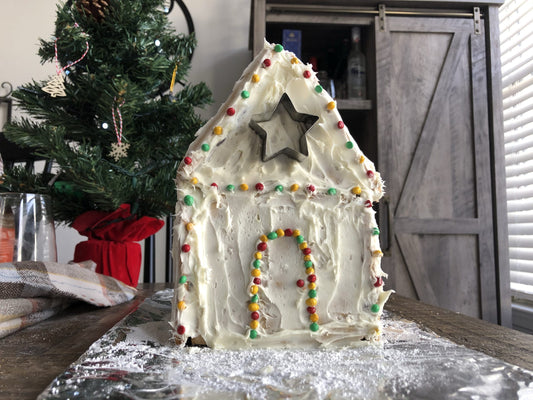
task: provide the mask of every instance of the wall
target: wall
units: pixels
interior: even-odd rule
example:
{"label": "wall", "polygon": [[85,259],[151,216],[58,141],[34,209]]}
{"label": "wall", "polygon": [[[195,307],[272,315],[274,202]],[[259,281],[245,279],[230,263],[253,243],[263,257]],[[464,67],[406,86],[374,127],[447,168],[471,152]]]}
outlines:
{"label": "wall", "polygon": [[[194,56],[189,81],[194,82],[205,81],[213,92],[214,104],[199,112],[204,118],[208,118],[215,113],[220,105],[230,93],[233,85],[251,59],[251,53],[248,49],[250,6],[250,0],[185,0],[194,21],[198,43]],[[0,4],[0,82],[8,81],[15,87],[32,79],[43,80],[55,73],[55,66],[50,63],[42,66],[37,55],[39,38],[48,38],[53,35],[57,0],[2,0]],[[57,228],[58,257],[60,262],[66,262],[72,258],[75,244],[85,239],[71,228],[61,226]],[[175,6],[170,18],[178,32],[186,32],[187,28],[185,20],[179,7]],[[163,264],[158,262],[156,280],[164,281]],[[164,257],[162,246],[158,246],[158,260],[162,261]],[[156,240],[162,244],[161,231]],[[6,94],[0,88],[0,95]]]}

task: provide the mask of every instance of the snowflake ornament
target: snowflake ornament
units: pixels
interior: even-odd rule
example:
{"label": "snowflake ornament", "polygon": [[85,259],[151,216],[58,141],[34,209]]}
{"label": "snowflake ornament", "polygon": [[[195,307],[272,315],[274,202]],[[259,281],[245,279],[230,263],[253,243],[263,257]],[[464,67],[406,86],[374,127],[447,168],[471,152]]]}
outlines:
{"label": "snowflake ornament", "polygon": [[121,158],[127,157],[127,151],[131,144],[122,142],[116,142],[111,145],[112,149],[109,154],[110,158],[112,156],[117,163]]}

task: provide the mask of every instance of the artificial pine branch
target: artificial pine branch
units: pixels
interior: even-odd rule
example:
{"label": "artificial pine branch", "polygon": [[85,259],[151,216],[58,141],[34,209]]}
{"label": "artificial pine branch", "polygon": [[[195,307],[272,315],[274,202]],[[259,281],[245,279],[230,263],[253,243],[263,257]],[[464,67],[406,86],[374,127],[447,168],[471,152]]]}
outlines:
{"label": "artificial pine branch", "polygon": [[[164,12],[162,0],[74,0],[58,6],[54,36],[40,41],[39,55],[43,64],[50,63],[51,78],[55,73],[55,43],[57,47],[60,69],[80,58],[89,42],[89,52],[79,62],[66,69],[65,97],[52,97],[42,89],[48,82],[31,81],[12,93],[19,107],[27,116],[6,126],[6,138],[22,146],[31,147],[33,153],[53,160],[57,167],[55,175],[30,173],[20,169],[7,170],[1,190],[46,193],[53,196],[55,217],[58,222],[70,223],[79,215],[88,210],[114,211],[121,203],[129,203],[139,215],[160,217],[173,212],[176,200],[174,181],[177,167],[202,121],[194,110],[211,102],[211,94],[205,84],[187,84],[186,79],[190,66],[190,57],[196,45],[194,35],[188,36],[174,32]],[[111,147],[118,140],[113,121],[113,109],[117,120],[117,105],[123,102],[120,108],[123,124],[122,141],[130,145],[126,157],[116,160],[110,155]],[[168,90],[175,65],[177,66],[175,93],[169,96]]]}

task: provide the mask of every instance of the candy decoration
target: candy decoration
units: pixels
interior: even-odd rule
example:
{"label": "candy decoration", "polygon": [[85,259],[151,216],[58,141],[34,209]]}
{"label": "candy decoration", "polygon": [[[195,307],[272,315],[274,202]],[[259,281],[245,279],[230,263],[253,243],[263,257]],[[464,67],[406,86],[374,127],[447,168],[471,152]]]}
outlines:
{"label": "candy decoration", "polygon": [[378,313],[380,310],[380,306],[377,304],[373,304],[371,307],[371,312],[374,313]]}
{"label": "candy decoration", "polygon": [[299,185],[295,183],[290,186],[290,191],[293,192],[297,191],[299,189]]}
{"label": "candy decoration", "polygon": [[226,114],[229,116],[231,116],[235,115],[236,111],[235,108],[231,107],[230,107],[226,110]]}
{"label": "candy decoration", "polygon": [[[311,323],[310,330],[316,332],[319,328],[318,322],[319,318],[316,312],[317,298],[317,287],[316,283],[317,279],[311,258],[311,251],[305,239],[298,229],[293,230],[289,228],[284,230],[280,228],[265,235],[261,235],[257,247],[258,251],[254,253],[253,269],[250,271],[253,278],[253,283],[250,287],[250,299],[248,305],[248,310],[251,311],[251,320],[249,324],[251,332],[260,326],[255,323],[259,318],[260,301],[258,293],[261,282],[260,278],[262,262],[260,261],[263,257],[262,253],[268,249],[267,241],[276,239],[282,237],[293,237],[304,254],[304,264],[306,268],[308,287],[306,303]],[[305,279],[298,279],[295,284],[299,288],[304,288],[306,284]]]}
{"label": "candy decoration", "polygon": [[186,308],[186,304],[184,300],[178,302],[177,307],[180,311],[182,311]]}
{"label": "candy decoration", "polygon": [[190,195],[186,195],[184,198],[184,202],[187,206],[191,206],[194,205],[194,198]]}
{"label": "candy decoration", "polygon": [[247,184],[246,183],[242,183],[239,187],[242,191],[247,191],[249,188]]}
{"label": "candy decoration", "polygon": [[314,89],[316,93],[322,93],[323,89],[324,88],[320,85],[316,85]]}
{"label": "candy decoration", "polygon": [[226,186],[226,190],[232,192],[235,190],[235,186],[231,184],[230,184]]}
{"label": "candy decoration", "polygon": [[212,184],[211,182],[211,187],[218,188],[218,186],[214,181]]}
{"label": "candy decoration", "polygon": [[350,141],[347,141],[345,145],[347,149],[353,149],[354,147],[354,143]]}
{"label": "candy decoration", "polygon": [[362,189],[358,186],[354,186],[356,187],[353,187],[351,191],[352,191],[352,193],[356,195],[360,195],[362,193]]}
{"label": "candy decoration", "polygon": [[267,58],[268,59],[263,60],[263,63],[264,67],[270,67],[271,65],[271,60]]}
{"label": "candy decoration", "polygon": [[311,72],[308,70],[307,70],[303,72],[303,77],[307,79],[311,77]]}
{"label": "candy decoration", "polygon": [[210,150],[210,145],[207,143],[203,143],[201,147],[202,151],[207,152]]}
{"label": "candy decoration", "polygon": [[309,185],[307,188],[308,191],[310,192],[314,192],[316,188],[315,187],[314,185]]}
{"label": "candy decoration", "polygon": [[276,192],[280,192],[279,193],[283,192],[284,189],[282,185],[277,185],[275,188]]}
{"label": "candy decoration", "polygon": [[294,57],[291,59],[291,64],[298,64],[299,62],[298,58]]}
{"label": "candy decoration", "polygon": [[185,227],[187,231],[192,231],[194,228],[194,224],[190,222],[188,223],[187,223]]}
{"label": "candy decoration", "polygon": [[380,231],[378,227],[374,227],[372,230],[372,235],[379,235],[380,233]]}
{"label": "candy decoration", "polygon": [[220,126],[215,126],[213,130],[213,133],[216,135],[221,135],[223,132],[223,128]]}
{"label": "candy decoration", "polygon": [[333,101],[332,101],[328,103],[326,107],[327,109],[327,110],[331,111],[331,110],[335,109],[336,105],[337,104]]}
{"label": "candy decoration", "polygon": [[368,178],[372,179],[374,176],[374,172],[370,170],[368,170],[366,174]]}
{"label": "candy decoration", "polygon": [[254,339],[258,337],[258,334],[256,330],[255,329],[251,329],[250,331],[250,335],[249,335],[251,339]]}
{"label": "candy decoration", "polygon": [[189,244],[184,244],[183,246],[182,244],[181,250],[182,248],[182,252],[187,253],[190,251],[191,247]]}
{"label": "candy decoration", "polygon": [[253,74],[251,79],[253,83],[258,83],[260,80],[260,78],[258,74]]}
{"label": "candy decoration", "polygon": [[338,121],[337,126],[338,129],[343,129],[345,126],[344,122],[342,121]]}
{"label": "candy decoration", "polygon": [[241,93],[241,97],[244,99],[249,98],[250,94],[247,90],[243,90]]}
{"label": "candy decoration", "polygon": [[184,335],[186,330],[184,326],[183,325],[179,325],[177,329],[177,333],[180,335]]}
{"label": "candy decoration", "polygon": [[274,51],[279,53],[280,52],[284,51],[283,50],[283,46],[280,44],[276,44],[274,47]]}
{"label": "candy decoration", "polygon": [[372,208],[372,202],[370,200],[366,200],[365,203],[365,207],[368,208]]}
{"label": "candy decoration", "polygon": [[191,184],[195,185],[199,182],[197,178],[196,177],[192,177],[190,181],[191,183]]}
{"label": "candy decoration", "polygon": [[337,190],[334,188],[329,188],[327,192],[329,196],[330,195],[332,196],[337,194]]}
{"label": "candy decoration", "polygon": [[377,276],[376,281],[374,284],[375,287],[379,287],[383,285],[383,281],[382,277],[378,277]]}
{"label": "candy decoration", "polygon": [[184,275],[182,275],[179,280],[180,285],[181,284],[185,284],[187,281],[187,277]]}
{"label": "candy decoration", "polygon": [[364,163],[365,159],[366,158],[362,155],[361,154],[359,161],[360,164]]}
{"label": "candy decoration", "polygon": [[189,165],[193,162],[192,161],[191,157],[186,156],[184,159],[184,163],[187,165]]}
{"label": "candy decoration", "polygon": [[258,183],[255,185],[255,189],[258,191],[263,191],[264,189],[264,185],[262,183]]}

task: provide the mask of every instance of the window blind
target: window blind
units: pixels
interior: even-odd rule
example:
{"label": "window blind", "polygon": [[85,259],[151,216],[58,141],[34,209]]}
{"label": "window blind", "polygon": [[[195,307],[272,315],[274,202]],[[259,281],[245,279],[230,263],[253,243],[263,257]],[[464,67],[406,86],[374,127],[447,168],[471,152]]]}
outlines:
{"label": "window blind", "polygon": [[500,26],[504,124],[505,160],[507,183],[508,213],[511,279],[511,289],[514,300],[533,300],[533,0],[507,0],[500,9]]}

